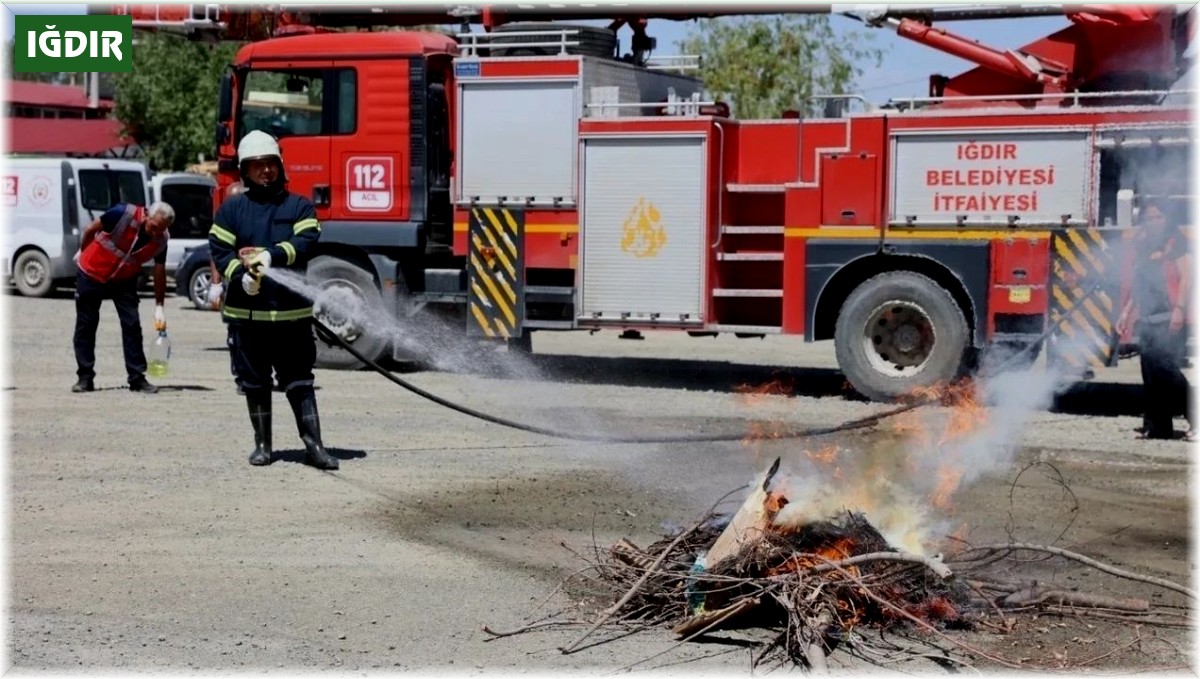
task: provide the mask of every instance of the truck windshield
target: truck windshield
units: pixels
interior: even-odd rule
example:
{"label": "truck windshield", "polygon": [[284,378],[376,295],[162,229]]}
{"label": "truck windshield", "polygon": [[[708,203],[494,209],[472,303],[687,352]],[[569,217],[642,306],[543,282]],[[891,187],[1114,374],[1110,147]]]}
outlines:
{"label": "truck windshield", "polygon": [[333,69],[279,70],[251,70],[246,73],[241,89],[242,94],[238,110],[237,141],[251,130],[264,131],[277,138],[353,133],[355,129],[356,101],[356,79],[354,69]]}
{"label": "truck windshield", "polygon": [[79,170],[80,197],[82,206],[88,211],[104,211],[119,203],[132,203],[144,206],[146,199],[144,177],[142,173],[131,171],[115,171],[99,169]]}
{"label": "truck windshield", "polygon": [[171,205],[177,216],[169,229],[170,237],[180,239],[206,239],[213,222],[213,199],[210,187],[202,185],[188,184],[163,184],[161,191],[161,199]]}

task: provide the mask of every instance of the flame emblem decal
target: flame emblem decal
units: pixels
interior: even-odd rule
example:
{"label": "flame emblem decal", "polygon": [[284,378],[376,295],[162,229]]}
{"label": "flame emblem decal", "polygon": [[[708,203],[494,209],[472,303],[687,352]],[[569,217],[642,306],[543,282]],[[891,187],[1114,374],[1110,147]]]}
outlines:
{"label": "flame emblem decal", "polygon": [[656,257],[667,241],[667,234],[661,222],[661,213],[652,203],[643,198],[639,198],[638,203],[632,208],[623,225],[623,235],[621,241],[621,250],[632,254],[638,258]]}

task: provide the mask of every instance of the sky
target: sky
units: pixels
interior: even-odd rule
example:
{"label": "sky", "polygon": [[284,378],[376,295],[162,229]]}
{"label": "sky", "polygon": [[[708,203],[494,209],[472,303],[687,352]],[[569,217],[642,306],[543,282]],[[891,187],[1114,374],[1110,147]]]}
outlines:
{"label": "sky", "polygon": [[[969,69],[973,64],[899,37],[892,30],[868,28],[851,19],[835,16],[833,20],[836,28],[872,34],[874,46],[885,49],[887,54],[881,68],[867,63],[855,89],[873,103],[882,103],[892,98],[927,95],[928,75],[935,73],[952,76]],[[1070,25],[1064,17],[1050,16],[1027,18],[953,22],[944,24],[948,29],[998,49],[1016,48]],[[14,13],[31,14],[82,14],[87,12],[87,4],[29,4],[5,3],[3,33],[6,39],[12,39]],[[676,44],[687,35],[691,22],[651,21],[648,33],[658,39],[657,55],[679,54]],[[628,28],[621,32],[624,49],[628,48]]]}

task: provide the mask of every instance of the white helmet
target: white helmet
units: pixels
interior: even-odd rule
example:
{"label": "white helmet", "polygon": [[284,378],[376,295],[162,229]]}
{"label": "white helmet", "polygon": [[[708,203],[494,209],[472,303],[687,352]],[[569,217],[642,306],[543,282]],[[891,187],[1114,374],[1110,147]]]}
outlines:
{"label": "white helmet", "polygon": [[282,160],[279,146],[274,137],[262,131],[254,130],[246,134],[238,145],[238,154],[239,162],[243,163],[248,160],[257,158],[272,157]]}

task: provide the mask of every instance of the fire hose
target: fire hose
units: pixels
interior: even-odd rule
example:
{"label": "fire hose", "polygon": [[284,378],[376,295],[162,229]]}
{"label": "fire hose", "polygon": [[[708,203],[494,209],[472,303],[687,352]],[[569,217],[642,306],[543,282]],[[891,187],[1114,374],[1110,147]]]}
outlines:
{"label": "fire hose", "polygon": [[[313,321],[318,338],[329,346],[338,345],[367,366],[395,384],[423,398],[466,415],[505,427],[565,440],[610,443],[685,443],[742,441],[745,433],[731,434],[636,435],[622,436],[559,431],[528,424],[486,413],[441,397],[397,376],[360,352],[314,317]],[[870,427],[890,418],[936,403],[941,400],[941,394],[931,393],[905,405],[871,415],[847,421],[835,426],[817,427],[775,433],[772,438],[789,439],[813,438]],[[986,378],[1002,372],[1048,338],[1056,329],[1052,324],[1039,336],[1011,355],[982,377]],[[1076,306],[1081,305],[1100,289],[1103,280],[1095,282],[1076,302]]]}

